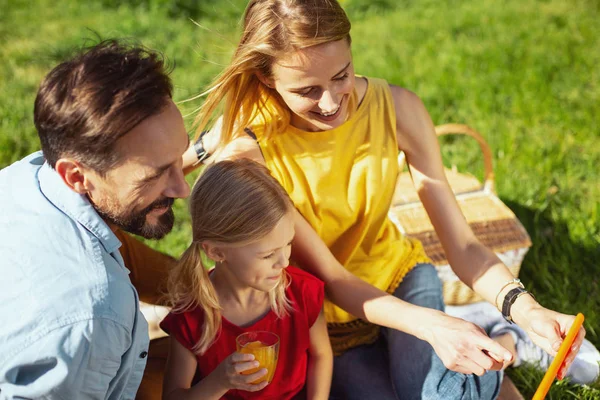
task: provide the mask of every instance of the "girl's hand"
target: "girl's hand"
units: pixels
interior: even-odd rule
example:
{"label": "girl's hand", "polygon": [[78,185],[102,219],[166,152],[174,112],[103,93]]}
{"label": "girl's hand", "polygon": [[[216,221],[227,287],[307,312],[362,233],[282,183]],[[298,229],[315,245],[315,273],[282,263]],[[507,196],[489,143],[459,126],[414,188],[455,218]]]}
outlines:
{"label": "girl's hand", "polygon": [[267,370],[263,368],[249,375],[242,375],[242,372],[258,367],[259,363],[254,360],[254,355],[250,354],[245,354],[234,352],[219,365],[212,374],[216,374],[221,385],[228,390],[234,389],[248,391],[252,392],[261,390],[269,384],[266,381],[256,384],[251,383],[267,374]]}
{"label": "girl's hand", "polygon": [[[569,329],[575,320],[575,316],[558,313],[538,305],[523,311],[513,314],[516,322],[526,331],[534,343],[539,346],[552,356],[556,356],[558,350]],[[562,366],[557,373],[557,378],[561,381],[565,376],[567,371],[573,361],[579,350],[585,337],[586,331],[582,326],[568,353]]]}
{"label": "girl's hand", "polygon": [[450,370],[465,374],[475,374],[481,376],[488,370],[500,370],[513,358],[511,353],[498,343],[488,337],[482,329],[476,325],[458,318],[452,317],[440,312],[426,325],[422,329],[422,338],[430,343],[436,353],[446,367]]}

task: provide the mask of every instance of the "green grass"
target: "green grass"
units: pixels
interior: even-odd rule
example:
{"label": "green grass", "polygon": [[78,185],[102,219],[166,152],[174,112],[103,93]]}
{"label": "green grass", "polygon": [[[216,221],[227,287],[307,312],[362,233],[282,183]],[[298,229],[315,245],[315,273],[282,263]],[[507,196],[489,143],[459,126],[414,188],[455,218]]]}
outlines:
{"label": "green grass", "polygon": [[[482,132],[493,149],[498,193],[524,223],[534,243],[522,266],[521,278],[545,306],[564,312],[586,314],[587,337],[599,347],[600,299],[598,264],[600,257],[600,127],[600,52],[597,39],[600,35],[600,7],[597,1],[520,0],[498,2],[490,0],[441,1],[343,0],[353,23],[353,54],[358,73],[380,77],[414,91],[421,96],[436,123],[463,122]],[[110,37],[130,37],[164,53],[174,65],[175,100],[183,100],[200,92],[228,60],[237,36],[237,23],[244,7],[244,1],[191,1],[131,0],[126,3],[108,0],[80,4],[66,0],[0,1],[0,167],[4,167],[40,147],[32,122],[33,99],[40,81],[51,68],[85,42]],[[467,139],[452,137],[441,140],[446,161],[457,165],[459,170],[481,174],[482,165],[476,145]],[[153,246],[176,256],[184,250],[192,236],[184,202],[177,202],[178,223],[173,233]],[[547,398],[600,399],[600,383],[591,388],[562,384],[554,385]],[[530,398],[542,376],[538,370],[521,368],[508,371],[526,398]],[[191,112],[199,103],[181,105],[184,113]],[[194,18],[202,27],[195,26],[189,18]]]}

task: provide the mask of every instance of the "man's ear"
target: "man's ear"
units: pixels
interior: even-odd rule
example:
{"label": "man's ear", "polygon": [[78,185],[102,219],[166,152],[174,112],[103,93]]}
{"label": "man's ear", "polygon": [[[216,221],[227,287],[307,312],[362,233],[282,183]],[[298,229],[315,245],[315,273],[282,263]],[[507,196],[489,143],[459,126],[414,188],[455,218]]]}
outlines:
{"label": "man's ear", "polygon": [[216,262],[221,262],[225,261],[225,252],[223,247],[214,242],[210,241],[204,241],[201,245],[203,250],[208,257]]}
{"label": "man's ear", "polygon": [[66,185],[79,194],[86,194],[94,188],[89,178],[90,171],[85,169],[78,161],[67,158],[60,158],[55,165],[55,169]]}

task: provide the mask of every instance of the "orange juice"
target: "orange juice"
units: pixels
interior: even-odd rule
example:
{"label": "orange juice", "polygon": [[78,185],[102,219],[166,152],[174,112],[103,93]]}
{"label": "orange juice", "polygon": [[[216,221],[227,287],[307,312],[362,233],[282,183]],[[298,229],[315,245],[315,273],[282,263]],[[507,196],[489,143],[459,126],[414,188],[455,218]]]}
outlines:
{"label": "orange juice", "polygon": [[251,374],[262,368],[268,369],[266,375],[252,382],[253,385],[265,381],[269,383],[272,381],[276,368],[278,359],[279,343],[279,338],[275,334],[268,332],[248,332],[237,337],[237,351],[244,354],[253,354],[255,358],[259,363],[259,367],[247,370],[241,373],[247,375]]}

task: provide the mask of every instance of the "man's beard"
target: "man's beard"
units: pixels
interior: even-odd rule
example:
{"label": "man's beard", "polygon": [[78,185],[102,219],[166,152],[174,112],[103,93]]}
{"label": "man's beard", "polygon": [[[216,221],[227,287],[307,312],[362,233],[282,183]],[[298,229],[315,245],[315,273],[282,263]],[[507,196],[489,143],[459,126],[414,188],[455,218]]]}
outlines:
{"label": "man's beard", "polygon": [[[90,201],[98,214],[108,223],[117,226],[118,228],[127,232],[141,236],[147,239],[161,239],[172,230],[174,223],[174,213],[172,207],[174,200],[173,198],[163,198],[154,202],[142,210],[135,212],[128,212],[119,214],[113,211],[117,207],[108,207],[104,210],[98,205]],[[146,222],[147,216],[152,210],[167,207],[169,209],[158,217],[156,224],[151,225]]]}

